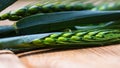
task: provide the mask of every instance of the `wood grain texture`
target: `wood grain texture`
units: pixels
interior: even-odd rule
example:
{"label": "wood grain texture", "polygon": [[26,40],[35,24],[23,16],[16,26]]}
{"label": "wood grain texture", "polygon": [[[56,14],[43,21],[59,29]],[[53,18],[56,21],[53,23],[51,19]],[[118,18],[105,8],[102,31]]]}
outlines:
{"label": "wood grain texture", "polygon": [[119,68],[120,66],[120,45],[110,45],[112,46],[98,47],[90,48],[76,49],[60,50],[62,49],[56,50],[49,50],[51,49],[39,50],[33,51],[20,54],[18,54],[18,55],[23,63],[29,67],[30,68]]}

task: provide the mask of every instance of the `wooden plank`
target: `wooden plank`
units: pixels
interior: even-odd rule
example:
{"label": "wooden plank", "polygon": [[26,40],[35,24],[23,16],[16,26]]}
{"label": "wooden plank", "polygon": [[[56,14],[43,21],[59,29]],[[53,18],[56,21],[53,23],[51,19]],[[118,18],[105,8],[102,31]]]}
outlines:
{"label": "wooden plank", "polygon": [[50,49],[42,50],[38,50],[24,53],[20,54],[18,54],[18,55],[23,63],[29,67],[30,68],[119,68],[120,66],[120,45],[112,45],[110,46],[101,47],[87,48],[79,49],[57,50],[48,50]]}

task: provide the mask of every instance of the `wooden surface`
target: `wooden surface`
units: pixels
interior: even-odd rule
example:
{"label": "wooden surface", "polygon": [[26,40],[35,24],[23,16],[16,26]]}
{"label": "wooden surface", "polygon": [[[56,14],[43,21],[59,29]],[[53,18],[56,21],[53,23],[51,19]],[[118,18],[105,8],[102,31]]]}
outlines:
{"label": "wooden surface", "polygon": [[19,59],[13,52],[6,50],[0,50],[0,68],[27,68]]}
{"label": "wooden surface", "polygon": [[[20,59],[22,62],[23,63],[29,68],[120,68],[120,45],[118,44],[119,45],[114,45],[102,47],[87,48],[79,49],[79,48],[63,50],[62,49],[56,50],[47,49],[41,50],[37,50],[24,53],[18,54],[17,55]],[[13,5],[8,8],[4,11],[2,13],[6,12],[6,11],[15,9],[30,3],[36,0],[20,0]],[[9,25],[13,23],[14,22],[7,21],[8,20],[4,21],[2,21],[1,20],[0,25]],[[5,60],[7,59],[0,59],[0,61]],[[7,62],[11,63],[10,61]]]}
{"label": "wooden surface", "polygon": [[62,50],[38,50],[30,52],[19,54],[18,55],[23,63],[29,67],[27,68],[120,68],[120,45],[110,45],[112,46],[98,47],[90,48],[78,49]]}

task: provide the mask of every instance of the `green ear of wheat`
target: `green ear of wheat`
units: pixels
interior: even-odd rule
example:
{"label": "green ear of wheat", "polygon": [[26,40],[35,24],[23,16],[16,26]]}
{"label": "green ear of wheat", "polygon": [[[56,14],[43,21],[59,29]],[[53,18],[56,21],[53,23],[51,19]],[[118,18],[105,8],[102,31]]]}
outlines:
{"label": "green ear of wheat", "polygon": [[15,21],[25,17],[31,15],[39,13],[49,13],[54,12],[69,11],[83,10],[87,10],[92,8],[95,6],[91,3],[88,3],[84,4],[78,1],[79,2],[75,1],[77,2],[65,3],[61,2],[63,3],[60,2],[50,3],[37,4],[29,5],[14,11],[11,11],[7,13],[3,14],[0,16],[0,20],[4,20],[7,19]]}
{"label": "green ear of wheat", "polygon": [[120,31],[118,30],[109,30],[105,29],[107,30],[94,30],[88,31],[84,30],[75,32],[68,32],[57,34],[52,34],[46,37],[38,39],[33,40],[30,44],[35,45],[63,45],[61,44],[66,45],[72,44],[85,45],[92,45],[90,44],[94,45],[97,44],[95,45],[100,45],[111,44],[117,41],[118,43],[118,39],[120,42]]}
{"label": "green ear of wheat", "polygon": [[101,11],[105,11],[116,10],[120,10],[120,3],[119,2],[115,2],[113,3],[108,3],[102,4],[97,6],[92,9],[94,11],[100,10]]}

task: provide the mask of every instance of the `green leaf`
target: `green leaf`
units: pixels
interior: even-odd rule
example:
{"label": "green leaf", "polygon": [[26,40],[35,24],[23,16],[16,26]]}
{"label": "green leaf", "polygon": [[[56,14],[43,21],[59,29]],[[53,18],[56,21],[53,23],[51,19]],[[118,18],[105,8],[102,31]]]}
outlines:
{"label": "green leaf", "polygon": [[0,26],[0,38],[13,36],[16,36],[16,32],[14,27],[12,26]]}
{"label": "green leaf", "polygon": [[87,29],[85,30],[96,29],[120,29],[120,25],[119,27],[120,23],[120,20],[116,20],[118,21],[113,21],[101,23],[97,24],[99,23],[93,24],[86,24],[78,26],[76,26],[74,27],[78,30],[83,30]]}
{"label": "green leaf", "polygon": [[103,28],[104,29],[108,28],[111,29],[120,29],[120,20],[116,20],[118,21],[112,21],[107,23]]}
{"label": "green leaf", "polygon": [[17,30],[20,35],[31,34],[39,33],[50,32],[63,29],[72,27],[83,24],[94,24],[102,22],[106,22],[116,20],[118,20],[120,16],[120,12],[118,11],[68,11],[66,12],[58,12],[54,13],[42,14],[43,15],[39,14],[33,15],[20,20],[18,22],[17,21],[15,25]]}
{"label": "green leaf", "polygon": [[[114,11],[70,11],[68,12],[60,12],[54,13],[42,14],[44,15],[39,14],[31,16],[25,18],[20,20],[21,21],[15,22],[17,23],[13,26],[12,26],[9,28],[0,29],[0,37],[7,37],[19,35],[24,35],[31,34],[42,33],[49,32],[60,31],[64,29],[71,28],[75,26],[80,26],[84,24],[84,25],[88,25],[90,24],[94,25],[96,24],[100,24],[100,22],[104,22],[108,23],[105,21],[118,20],[120,16],[120,12]],[[99,27],[92,27],[89,26],[89,28],[95,28],[95,29]],[[107,27],[103,25],[102,27],[109,28]],[[108,26],[112,26],[114,25],[110,25]],[[84,28],[84,29],[88,29],[88,28]],[[119,25],[119,23],[116,24]],[[114,23],[116,23],[115,21]],[[119,29],[119,26],[118,27]]]}
{"label": "green leaf", "polygon": [[[67,12],[62,12],[54,13],[42,14],[44,15],[39,14],[24,18],[25,19],[22,19],[16,23],[16,24],[16,30],[15,29],[15,27],[11,26],[9,29],[7,28],[1,29],[0,31],[1,37],[5,37],[5,35],[7,36],[11,36],[11,33],[14,33],[15,36],[15,32],[12,32],[10,31],[18,31],[16,32],[20,34],[16,34],[19,35],[24,34],[22,35],[30,34],[39,33],[48,32],[52,32],[52,31],[64,29],[73,27],[77,25],[78,26],[83,24],[87,25],[85,24],[100,24],[97,22],[101,22],[101,21],[103,22],[112,20],[116,20],[119,19],[119,12],[109,12],[103,11],[105,12],[101,11],[103,12],[91,11],[71,11]],[[8,30],[10,29],[11,29],[13,30]],[[103,19],[104,17],[104,21]]]}
{"label": "green leaf", "polygon": [[0,0],[0,11],[4,10],[6,8],[18,0]]}

